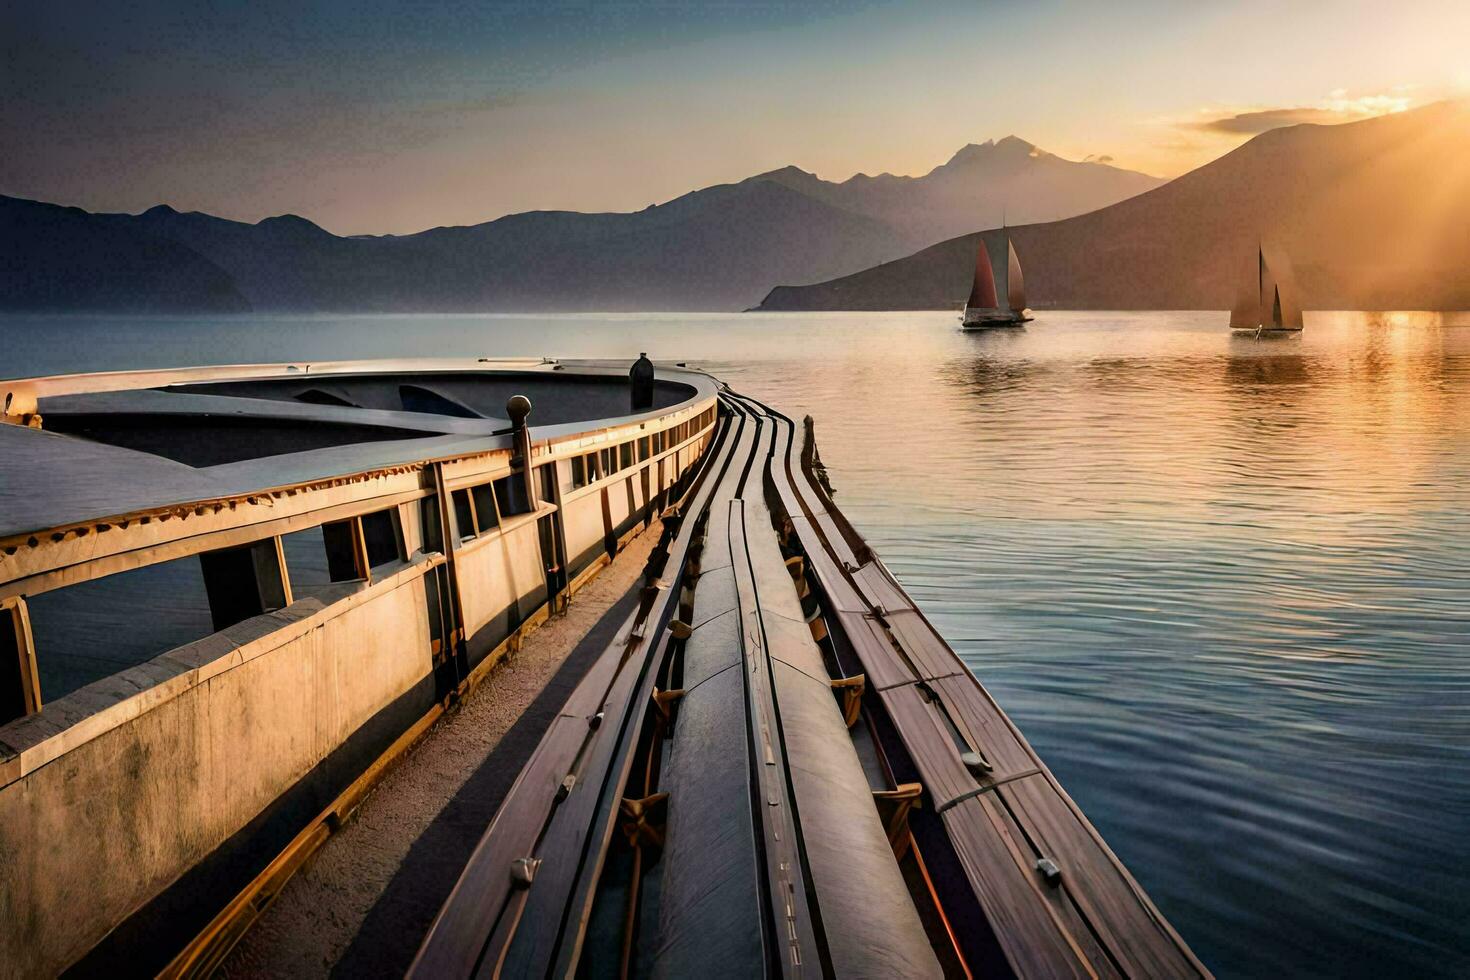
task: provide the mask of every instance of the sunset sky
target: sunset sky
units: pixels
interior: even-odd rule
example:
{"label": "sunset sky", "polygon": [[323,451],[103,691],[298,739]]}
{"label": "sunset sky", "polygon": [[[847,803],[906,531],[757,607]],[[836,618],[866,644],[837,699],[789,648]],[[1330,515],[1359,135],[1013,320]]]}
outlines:
{"label": "sunset sky", "polygon": [[1460,0],[1203,4],[1122,0],[1112,3],[452,3],[417,5],[360,0],[330,3],[18,3],[0,9],[0,193],[106,210],[138,211],[158,202],[248,220],[285,212],[301,213],[337,233],[407,232],[443,224],[467,224],[529,209],[627,210],[791,163],[833,180],[861,172],[924,173],[966,144],[1013,133],[1067,158],[1110,157],[1118,165],[1170,177],[1212,159],[1267,127],[1301,121],[1343,121],[1470,93],[1470,4]]}

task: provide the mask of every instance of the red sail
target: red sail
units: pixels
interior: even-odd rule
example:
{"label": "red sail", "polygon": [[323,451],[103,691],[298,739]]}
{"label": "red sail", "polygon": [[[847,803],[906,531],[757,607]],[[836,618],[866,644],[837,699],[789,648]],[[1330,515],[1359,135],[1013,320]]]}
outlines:
{"label": "red sail", "polygon": [[967,308],[992,309],[998,307],[996,285],[989,255],[983,237],[978,246],[974,279],[971,293],[966,304]]}

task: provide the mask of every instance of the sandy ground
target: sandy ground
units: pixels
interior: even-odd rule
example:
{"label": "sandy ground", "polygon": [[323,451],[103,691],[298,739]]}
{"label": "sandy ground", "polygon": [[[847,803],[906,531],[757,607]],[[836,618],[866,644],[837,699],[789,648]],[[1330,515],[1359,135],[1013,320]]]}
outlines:
{"label": "sandy ground", "polygon": [[544,624],[454,712],[444,718],[390,771],[353,817],[288,883],[277,900],[233,950],[217,975],[229,977],[322,977],[331,975],[401,976],[437,910],[544,725],[562,704],[587,664],[563,663],[593,627],[627,617],[606,615],[628,597],[661,530],[657,522],[575,596],[567,613]]}

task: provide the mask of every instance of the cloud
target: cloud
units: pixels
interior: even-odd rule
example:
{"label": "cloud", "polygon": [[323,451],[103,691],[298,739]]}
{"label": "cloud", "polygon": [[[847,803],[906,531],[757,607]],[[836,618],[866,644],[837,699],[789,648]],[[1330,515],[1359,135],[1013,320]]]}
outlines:
{"label": "cloud", "polygon": [[1350,97],[1345,89],[1337,89],[1316,106],[1236,109],[1207,108],[1200,110],[1200,117],[1176,123],[1182,128],[1220,135],[1254,135],[1278,128],[1302,124],[1338,124],[1406,110],[1413,104],[1413,98],[1402,94],[1381,94]]}
{"label": "cloud", "polygon": [[1329,124],[1340,120],[1337,115],[1328,110],[1310,108],[1278,108],[1229,114],[1183,124],[1188,128],[1213,133],[1254,135],[1281,127],[1307,123]]}

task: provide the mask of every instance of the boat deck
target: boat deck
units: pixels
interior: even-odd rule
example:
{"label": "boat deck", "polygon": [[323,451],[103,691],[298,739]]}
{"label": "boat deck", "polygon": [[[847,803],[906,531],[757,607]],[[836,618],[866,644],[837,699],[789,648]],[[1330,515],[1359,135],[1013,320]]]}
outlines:
{"label": "boat deck", "polygon": [[9,416],[44,418],[44,426],[0,425],[0,548],[11,538],[186,504],[232,499],[284,487],[401,467],[426,458],[449,458],[511,445],[511,422],[502,415],[508,392],[533,396],[536,438],[554,440],[579,433],[596,420],[650,418],[701,391],[706,378],[694,372],[672,372],[679,380],[658,379],[651,408],[630,415],[625,364],[597,361],[421,359],[398,361],[231,366],[0,381],[0,397]]}
{"label": "boat deck", "polygon": [[726,392],[718,436],[681,499],[666,512],[665,537],[649,561],[640,606],[572,694],[491,823],[419,952],[412,976],[569,975],[592,964],[632,973],[687,975],[718,961],[722,975],[962,975],[1183,977],[1208,975],[1020,734],[841,514],[823,487],[811,432],[754,401]]}

